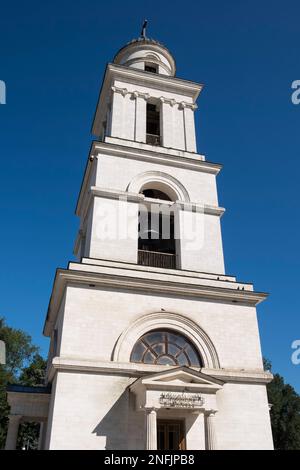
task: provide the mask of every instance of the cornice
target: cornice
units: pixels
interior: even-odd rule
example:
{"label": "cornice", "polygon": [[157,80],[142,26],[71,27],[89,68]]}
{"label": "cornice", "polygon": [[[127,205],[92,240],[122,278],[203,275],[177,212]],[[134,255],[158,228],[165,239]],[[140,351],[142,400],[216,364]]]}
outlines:
{"label": "cornice", "polygon": [[222,217],[225,211],[225,208],[216,206],[212,206],[207,204],[203,204],[191,202],[176,201],[176,206],[177,206],[185,210],[194,211],[201,213]]}
{"label": "cornice", "polygon": [[257,369],[253,370],[249,369],[229,369],[225,368],[217,369],[203,368],[202,372],[211,376],[217,379],[221,379],[225,382],[235,382],[254,383],[258,383],[265,384],[270,383],[273,379],[273,375],[269,372]]}
{"label": "cornice", "polygon": [[[89,258],[83,257],[80,265],[102,266],[119,268],[123,268],[128,270],[153,272],[154,273],[160,273],[164,274],[170,271],[162,268],[139,265],[133,263],[129,263],[121,261],[106,260],[102,259]],[[172,276],[182,276],[187,277],[208,279],[210,280],[226,282],[231,282],[236,283],[237,281],[236,276],[226,274],[212,273],[198,271],[184,270],[183,269],[172,271]],[[245,286],[254,286],[250,283],[241,282],[240,285]]]}
{"label": "cornice", "polygon": [[197,154],[188,153],[188,156],[176,155],[169,153],[160,153],[159,150],[154,150],[129,146],[113,143],[109,143],[97,141],[93,141],[91,152],[91,156],[96,156],[99,154],[104,155],[119,156],[124,158],[139,159],[137,160],[149,161],[166,165],[178,167],[195,170],[216,175],[219,173],[222,168],[222,164],[208,162],[198,158]]}
{"label": "cornice", "polygon": [[174,275],[174,279],[170,280],[170,275],[161,275],[160,279],[148,277],[144,278],[129,276],[124,272],[120,273],[94,272],[66,269],[57,269],[55,278],[44,329],[44,334],[49,335],[51,331],[50,324],[54,324],[59,306],[61,302],[66,286],[79,284],[92,285],[96,287],[108,287],[116,289],[124,289],[147,293],[189,297],[210,300],[244,304],[254,306],[263,301],[267,297],[267,293],[256,292],[245,290],[233,289],[197,284],[179,281]]}
{"label": "cornice", "polygon": [[[57,371],[66,371],[98,373],[102,374],[111,373],[123,375],[127,375],[133,378],[137,378],[164,372],[171,372],[173,368],[168,366],[149,365],[143,364],[96,360],[92,359],[83,360],[75,357],[54,357],[52,363],[49,375],[49,381],[52,381],[54,376]],[[202,368],[201,373],[223,382],[234,382],[260,384],[268,384],[273,378],[271,373],[259,370],[245,369],[247,370],[233,369],[214,369]],[[193,370],[198,371],[197,369],[191,368]]]}
{"label": "cornice", "polygon": [[92,186],[90,189],[91,194],[95,196],[111,199],[125,200],[131,202],[141,203],[144,199],[145,201],[145,196],[142,194],[133,193],[125,191],[111,189]]}

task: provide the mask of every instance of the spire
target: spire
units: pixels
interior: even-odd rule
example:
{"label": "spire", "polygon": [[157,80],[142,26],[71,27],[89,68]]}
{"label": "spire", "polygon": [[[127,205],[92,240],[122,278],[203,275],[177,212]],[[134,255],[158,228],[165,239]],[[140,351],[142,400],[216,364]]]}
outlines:
{"label": "spire", "polygon": [[141,38],[146,39],[146,29],[148,21],[145,19],[142,26],[141,35],[140,34]]}

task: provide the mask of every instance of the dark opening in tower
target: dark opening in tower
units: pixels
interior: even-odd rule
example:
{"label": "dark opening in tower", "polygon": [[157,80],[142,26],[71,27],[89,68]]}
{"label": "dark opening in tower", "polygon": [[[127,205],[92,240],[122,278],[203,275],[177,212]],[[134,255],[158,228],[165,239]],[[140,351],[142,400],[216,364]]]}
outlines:
{"label": "dark opening in tower", "polygon": [[156,104],[147,103],[146,114],[146,143],[153,145],[161,145],[160,136],[160,105]]}
{"label": "dark opening in tower", "polygon": [[[161,204],[159,205],[141,206],[139,213],[139,227],[138,250],[138,263],[143,265],[176,269],[176,247],[174,223],[174,214],[168,204]],[[170,198],[162,191],[154,189],[147,189],[141,192],[148,198],[158,199],[170,201]]]}

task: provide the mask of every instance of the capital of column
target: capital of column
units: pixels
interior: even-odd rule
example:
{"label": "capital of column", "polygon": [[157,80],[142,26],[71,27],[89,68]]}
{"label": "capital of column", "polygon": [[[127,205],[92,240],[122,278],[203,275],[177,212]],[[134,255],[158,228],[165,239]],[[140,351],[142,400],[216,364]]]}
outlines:
{"label": "capital of column", "polygon": [[165,103],[171,105],[172,107],[177,103],[175,99],[166,98],[162,96],[159,99],[161,103]]}
{"label": "capital of column", "polygon": [[190,109],[194,111],[198,108],[197,104],[193,103],[188,103],[183,101],[179,103],[177,104],[179,104],[179,108],[182,109],[186,109],[184,108]]}
{"label": "capital of column", "polygon": [[22,417],[22,415],[12,414],[10,414],[8,415],[9,423],[19,423],[19,422]]}
{"label": "capital of column", "polygon": [[112,86],[111,89],[113,93],[119,93],[124,97],[129,93],[127,89],[128,88],[121,88],[114,86]]}
{"label": "capital of column", "polygon": [[133,91],[135,92],[132,92],[132,96],[134,99],[141,98],[145,100],[146,101],[150,98],[150,94],[137,91]]}
{"label": "capital of column", "polygon": [[148,413],[155,413],[156,415],[157,411],[157,408],[153,407],[144,407],[145,412]]}
{"label": "capital of column", "polygon": [[210,417],[212,418],[216,415],[217,411],[218,410],[205,410],[204,412],[206,417]]}

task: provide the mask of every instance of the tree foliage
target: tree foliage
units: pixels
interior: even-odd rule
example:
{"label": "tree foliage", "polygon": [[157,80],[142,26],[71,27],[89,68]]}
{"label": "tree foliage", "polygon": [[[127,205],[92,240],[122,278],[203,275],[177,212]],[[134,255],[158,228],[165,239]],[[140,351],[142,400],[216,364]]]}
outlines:
{"label": "tree foliage", "polygon": [[[32,344],[32,340],[30,336],[21,330],[12,328],[7,325],[4,318],[0,318],[0,339],[6,343],[6,365],[0,365],[0,449],[4,448],[8,421],[9,407],[6,396],[6,388],[8,384],[16,383],[29,386],[40,385],[44,384],[46,366],[46,362],[38,353],[38,348]],[[35,447],[37,442],[39,425],[35,423],[25,423],[20,426],[17,448],[30,447]]]}
{"label": "tree foliage", "polygon": [[[283,377],[278,374],[274,374],[274,380],[267,385],[268,398],[271,408],[270,414],[274,444],[275,449],[282,450],[300,450],[300,397],[292,386],[285,383]],[[271,370],[271,362],[265,359],[264,364],[266,370]]]}
{"label": "tree foliage", "polygon": [[19,376],[18,382],[22,385],[31,386],[43,386],[45,379],[45,372],[46,362],[43,357],[36,353],[33,357],[31,362],[28,366],[24,368]]}
{"label": "tree foliage", "polygon": [[5,369],[9,379],[16,379],[20,373],[22,369],[28,365],[32,359],[34,355],[38,352],[38,348],[32,344],[30,336],[21,330],[7,326],[4,318],[0,318],[0,339],[6,343],[6,364]]}

